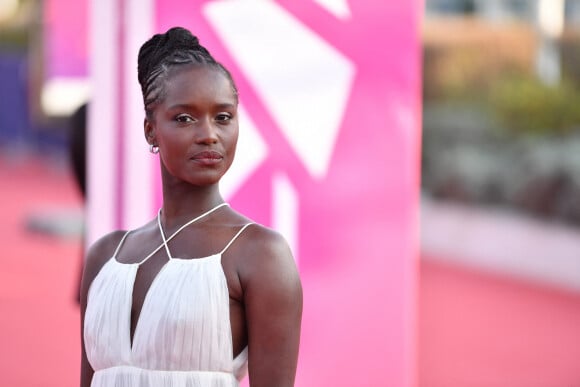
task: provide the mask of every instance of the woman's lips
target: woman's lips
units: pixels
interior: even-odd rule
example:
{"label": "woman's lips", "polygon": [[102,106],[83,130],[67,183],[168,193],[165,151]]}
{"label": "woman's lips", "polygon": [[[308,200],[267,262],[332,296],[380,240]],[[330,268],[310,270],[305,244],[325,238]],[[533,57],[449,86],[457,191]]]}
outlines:
{"label": "woman's lips", "polygon": [[219,163],[223,158],[223,157],[219,152],[211,151],[204,151],[202,152],[196,153],[191,159],[201,164],[207,165],[211,165]]}

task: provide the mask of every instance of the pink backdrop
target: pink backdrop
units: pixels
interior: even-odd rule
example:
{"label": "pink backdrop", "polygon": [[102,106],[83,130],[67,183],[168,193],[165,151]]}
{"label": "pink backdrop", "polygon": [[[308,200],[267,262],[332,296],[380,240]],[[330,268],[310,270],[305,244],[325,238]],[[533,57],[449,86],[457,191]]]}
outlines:
{"label": "pink backdrop", "polygon": [[51,78],[55,76],[68,77],[86,77],[88,73],[87,61],[88,53],[87,24],[88,0],[71,1],[67,0],[44,0],[43,16],[44,20],[43,27],[44,50],[45,54],[44,63],[45,78]]}
{"label": "pink backdrop", "polygon": [[[89,208],[89,241],[111,227],[128,227],[139,221],[125,209],[131,204],[118,196],[137,197],[128,190],[136,189],[143,198],[143,185],[126,181],[144,170],[142,162],[136,163],[130,153],[147,154],[142,134],[142,108],[137,108],[134,119],[127,120],[125,109],[135,103],[134,52],[123,59],[126,50],[136,50],[144,38],[178,24],[188,28],[230,69],[239,87],[242,112],[241,143],[225,196],[233,206],[258,221],[276,228],[286,235],[294,249],[304,285],[303,331],[296,386],[416,386],[415,312],[418,257],[418,212],[420,125],[420,20],[422,1],[396,1],[199,1],[165,0],[138,1],[106,0],[93,3],[97,12],[116,11],[115,17],[128,22],[116,24],[119,33],[94,24],[91,35],[98,51],[94,60],[96,94],[91,129],[95,139],[115,138],[113,158],[95,160],[91,177],[95,191],[120,183],[120,188],[94,193]],[[161,204],[156,161],[150,164],[151,213]],[[151,19],[135,15],[147,7],[149,3]],[[95,39],[104,35],[110,36],[108,44]],[[107,89],[102,86],[113,78],[117,82]],[[106,126],[102,122],[110,116],[112,121]],[[105,221],[107,211],[116,213]],[[142,27],[150,22],[149,34]],[[110,63],[106,73],[103,63]]]}
{"label": "pink backdrop", "polygon": [[[318,35],[355,65],[356,74],[348,88],[348,102],[343,108],[339,131],[325,176],[315,179],[309,174],[297,153],[286,141],[267,104],[254,89],[251,81],[216,29],[207,17],[206,2],[163,1],[156,3],[156,30],[163,31],[176,24],[190,28],[232,72],[238,83],[243,103],[272,152],[247,180],[231,202],[264,223],[271,223],[272,176],[281,171],[288,176],[298,195],[298,257],[304,285],[305,303],[303,334],[298,377],[298,386],[400,386],[414,384],[414,294],[417,251],[417,205],[419,172],[420,88],[418,18],[420,11],[418,2],[351,2],[350,17],[341,20],[313,2],[278,1],[279,11],[288,14],[312,33]],[[239,20],[249,28],[262,28],[257,20]],[[266,51],[261,59],[275,66],[281,65]],[[304,99],[309,99],[309,85],[305,82],[302,87]],[[334,64],[330,59],[327,65],[330,70]],[[323,109],[318,114],[329,114]]]}

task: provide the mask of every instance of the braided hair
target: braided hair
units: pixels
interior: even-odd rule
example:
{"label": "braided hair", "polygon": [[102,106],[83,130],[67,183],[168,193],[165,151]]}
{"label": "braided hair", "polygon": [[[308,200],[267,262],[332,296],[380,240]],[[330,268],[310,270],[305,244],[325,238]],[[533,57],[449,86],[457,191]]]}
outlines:
{"label": "braided hair", "polygon": [[148,118],[151,118],[153,110],[165,97],[165,83],[172,68],[188,64],[210,66],[219,70],[230,80],[236,99],[238,94],[237,88],[229,71],[220,63],[215,60],[206,48],[200,44],[198,38],[185,28],[179,27],[173,27],[163,34],[156,34],[141,46],[138,56],[138,80],[141,86],[145,111]]}

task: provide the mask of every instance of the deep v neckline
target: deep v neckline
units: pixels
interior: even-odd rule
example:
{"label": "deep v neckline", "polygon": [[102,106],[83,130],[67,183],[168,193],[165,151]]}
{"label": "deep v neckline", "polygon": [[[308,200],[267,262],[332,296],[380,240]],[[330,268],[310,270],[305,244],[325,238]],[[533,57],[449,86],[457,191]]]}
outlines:
{"label": "deep v neckline", "polygon": [[[137,276],[139,271],[140,265],[136,267],[131,288],[131,307],[129,311],[129,340],[130,350],[132,354],[134,352],[134,348],[135,338],[139,330],[142,314],[148,302],[151,293],[158,280],[170,263],[172,259],[170,259],[164,263],[156,274],[146,290],[138,314],[137,313],[133,319],[133,310],[135,299],[135,287]],[[135,320],[134,330],[133,328],[133,320]]]}
{"label": "deep v neckline", "polygon": [[[172,239],[188,226],[207,216],[223,206],[227,206],[227,203],[221,203],[191,220],[187,222],[176,230],[173,234],[166,238],[160,219],[161,213],[161,207],[157,215],[157,221],[158,227],[163,243],[151,252],[146,258],[139,262],[128,264],[136,266],[131,288],[131,299],[129,315],[129,343],[131,353],[134,353],[134,348],[135,338],[139,329],[142,313],[150,297],[151,289],[155,286],[158,279],[163,273],[170,263],[177,258],[172,257],[167,244]],[[162,247],[165,247],[168,259],[160,268],[154,276],[153,279],[145,291],[143,300],[138,311],[133,319],[133,314],[135,298],[135,286],[141,265],[145,263],[159,251]],[[120,264],[127,264],[118,261],[116,258],[118,251],[125,237],[124,237],[114,254],[115,261]],[[201,260],[219,255],[214,254],[206,257],[190,259],[193,261]]]}
{"label": "deep v neckline", "polygon": [[[139,268],[138,266],[135,270],[135,274],[133,278],[131,289],[131,308],[129,312],[129,341],[131,352],[132,354],[134,351],[135,338],[139,329],[140,324],[143,311],[145,310],[155,286],[161,276],[162,277],[168,266],[172,263],[177,261],[182,262],[201,263],[202,261],[206,261],[212,258],[222,257],[220,253],[203,257],[187,259],[173,258],[167,260],[161,267],[154,277],[146,291],[138,315],[135,316],[135,326],[133,331],[132,329],[133,319],[132,315],[136,279]],[[126,265],[117,261],[116,262],[122,265]],[[134,266],[139,264],[130,264]]]}
{"label": "deep v neckline", "polygon": [[[196,383],[205,380],[206,372],[197,372],[212,369],[212,373],[221,378],[224,370],[232,368],[237,378],[247,362],[247,346],[239,355],[233,352],[234,335],[230,313],[228,278],[222,264],[222,256],[235,257],[240,250],[232,250],[232,255],[227,255],[227,250],[247,227],[252,226],[251,222],[241,226],[235,234],[220,252],[204,257],[191,258],[190,254],[177,254],[171,262],[161,253],[156,253],[150,265],[145,265],[137,277],[140,262],[134,259],[142,259],[146,254],[134,255],[135,249],[143,239],[126,238],[134,248],[128,247],[127,254],[117,254],[118,249],[95,277],[88,290],[83,334],[88,359],[95,372],[95,377],[132,377],[137,386],[144,373],[157,377],[166,370],[172,381],[184,378]],[[131,311],[134,291],[138,298],[140,316],[131,320]],[[173,372],[177,370],[188,370],[187,375]],[[118,261],[116,256],[121,256],[124,261]]]}

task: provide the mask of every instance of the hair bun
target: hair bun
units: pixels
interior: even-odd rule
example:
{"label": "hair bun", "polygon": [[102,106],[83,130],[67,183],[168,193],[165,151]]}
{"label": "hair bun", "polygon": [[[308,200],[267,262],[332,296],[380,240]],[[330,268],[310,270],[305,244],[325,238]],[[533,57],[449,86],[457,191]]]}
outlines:
{"label": "hair bun", "polygon": [[209,51],[199,43],[199,39],[188,30],[182,27],[173,27],[163,34],[156,34],[145,44],[141,47],[138,57],[138,75],[139,81],[142,85],[146,80],[146,74],[150,73],[152,69],[168,58],[175,56],[179,56],[185,52],[197,52],[211,59]]}
{"label": "hair bun", "polygon": [[230,74],[222,65],[215,60],[206,48],[201,45],[198,38],[185,28],[181,27],[174,27],[161,34],[156,34],[141,46],[138,56],[138,79],[141,86],[146,111],[150,112],[154,102],[159,100],[161,93],[161,82],[168,73],[170,66],[177,66],[189,63],[193,63],[215,66],[226,75],[231,82],[237,96],[237,90]]}
{"label": "hair bun", "polygon": [[199,39],[188,30],[182,27],[174,27],[167,31],[165,35],[168,43],[174,47],[172,48],[191,49],[194,47],[199,46]]}

